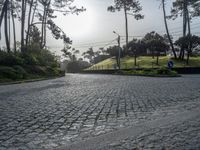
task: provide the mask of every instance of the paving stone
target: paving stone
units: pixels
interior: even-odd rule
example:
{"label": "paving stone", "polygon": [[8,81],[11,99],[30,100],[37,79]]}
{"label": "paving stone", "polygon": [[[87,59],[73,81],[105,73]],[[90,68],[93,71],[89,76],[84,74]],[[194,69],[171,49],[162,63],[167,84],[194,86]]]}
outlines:
{"label": "paving stone", "polygon": [[[65,143],[66,142],[75,141],[82,138],[88,138],[92,136],[98,135],[132,125],[143,120],[152,120],[157,118],[161,112],[163,117],[182,110],[189,110],[198,107],[200,99],[200,75],[189,75],[178,78],[156,78],[136,77],[122,76],[100,75],[70,75],[57,79],[28,83],[12,85],[0,86],[0,149],[52,149]],[[185,147],[189,149],[196,149],[200,148],[199,144],[200,138],[199,120],[183,125],[178,128],[171,129],[170,127],[160,131],[161,135],[165,134],[168,136],[163,136],[148,134],[141,138],[135,139],[128,139],[122,143],[115,143],[110,145],[109,149],[127,149],[131,148],[162,149],[162,146],[171,149],[181,149]],[[182,105],[179,109],[171,109],[171,106]],[[163,144],[163,140],[168,140],[169,142]],[[183,144],[188,142],[188,146]]]}

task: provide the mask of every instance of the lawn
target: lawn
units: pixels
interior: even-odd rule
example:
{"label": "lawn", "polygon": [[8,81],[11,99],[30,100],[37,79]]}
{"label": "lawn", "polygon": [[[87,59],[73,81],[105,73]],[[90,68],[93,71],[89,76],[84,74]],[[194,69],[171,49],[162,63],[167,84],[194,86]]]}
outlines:
{"label": "lawn", "polygon": [[[142,56],[137,58],[137,66],[134,66],[134,58],[132,57],[127,57],[121,58],[121,69],[138,68],[155,68],[166,67],[169,58],[170,57],[166,56],[159,57],[159,65],[156,65],[156,56],[154,59],[150,56]],[[116,59],[113,57],[112,57],[92,66],[86,70],[95,70],[110,69],[114,69],[114,65],[116,65]],[[200,57],[191,57],[190,59],[189,66],[188,64],[187,66],[185,61],[176,60],[172,60],[174,61],[174,66],[175,68],[184,67],[200,67]]]}

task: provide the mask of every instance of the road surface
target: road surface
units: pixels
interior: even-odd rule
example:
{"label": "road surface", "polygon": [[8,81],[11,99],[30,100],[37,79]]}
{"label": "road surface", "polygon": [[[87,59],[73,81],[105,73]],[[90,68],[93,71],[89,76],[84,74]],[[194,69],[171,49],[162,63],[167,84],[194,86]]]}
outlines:
{"label": "road surface", "polygon": [[[72,149],[76,145],[81,149],[82,142],[89,143],[84,149],[130,149],[134,148],[143,149],[159,149],[163,148],[170,149],[179,149],[186,148],[200,149],[200,116],[198,109],[200,106],[200,75],[185,75],[179,78],[159,78],[143,77],[104,75],[92,75],[69,74],[61,78],[50,80],[12,85],[0,86],[0,149]],[[101,142],[103,137],[110,137],[107,143]],[[146,122],[151,125],[143,126]],[[158,126],[159,122],[163,122],[161,126]],[[167,122],[173,120],[172,124]]]}

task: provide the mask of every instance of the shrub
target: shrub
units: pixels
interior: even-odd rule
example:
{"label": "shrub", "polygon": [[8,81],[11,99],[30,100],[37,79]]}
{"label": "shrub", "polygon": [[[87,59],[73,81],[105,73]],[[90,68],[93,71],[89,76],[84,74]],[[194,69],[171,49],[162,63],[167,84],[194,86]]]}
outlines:
{"label": "shrub", "polygon": [[49,66],[53,68],[58,67],[58,64],[56,60],[56,56],[53,55],[55,54],[52,54],[49,50],[43,49],[44,50],[40,50],[36,55],[37,58],[40,65],[45,66]]}
{"label": "shrub", "polygon": [[26,66],[26,69],[29,74],[38,75],[46,76],[47,74],[45,67],[37,66]]}
{"label": "shrub", "polygon": [[6,78],[14,80],[18,79],[22,79],[24,77],[20,74],[18,74],[16,70],[11,67],[0,67],[0,76],[3,76],[1,77]]}
{"label": "shrub", "polygon": [[28,65],[38,65],[39,63],[36,57],[32,54],[24,54],[23,56],[24,60],[24,63]]}
{"label": "shrub", "polygon": [[60,76],[65,76],[65,71],[64,71],[60,69],[58,69],[59,75]]}
{"label": "shrub", "polygon": [[49,76],[54,76],[59,75],[59,73],[57,69],[56,68],[48,67],[47,66],[46,70]]}
{"label": "shrub", "polygon": [[23,69],[25,68],[20,67],[22,66],[16,65],[12,67],[16,70],[17,74],[20,74],[21,75],[23,79],[27,78],[27,72]]}
{"label": "shrub", "polygon": [[167,75],[170,74],[170,70],[166,68],[159,68],[161,69],[157,69],[157,74],[163,75]]}
{"label": "shrub", "polygon": [[162,68],[158,69],[155,70],[151,69],[136,70],[127,71],[123,71],[124,74],[128,74],[141,75],[157,76],[178,76],[177,72],[175,71],[170,70],[166,68]]}
{"label": "shrub", "polygon": [[23,64],[23,60],[19,55],[15,55],[12,53],[7,53],[3,51],[0,51],[0,65],[5,66],[21,65]]}

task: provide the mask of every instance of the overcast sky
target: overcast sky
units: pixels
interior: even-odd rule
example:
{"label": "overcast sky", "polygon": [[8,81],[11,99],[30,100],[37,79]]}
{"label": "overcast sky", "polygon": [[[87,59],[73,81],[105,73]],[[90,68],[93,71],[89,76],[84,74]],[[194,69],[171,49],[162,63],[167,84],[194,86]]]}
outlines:
{"label": "overcast sky", "polygon": [[[107,11],[107,7],[113,4],[113,0],[75,0],[74,4],[77,6],[84,6],[87,10],[79,15],[70,15],[64,16],[58,13],[58,17],[55,20],[58,26],[64,30],[68,36],[72,39],[73,43],[72,47],[74,47],[82,51],[86,51],[89,47],[93,47],[97,50],[99,47],[103,47],[107,45],[117,37],[113,32],[114,30],[122,36],[125,36],[125,29],[124,16],[123,12],[119,12],[113,13]],[[155,31],[163,35],[165,32],[162,9],[160,7],[160,0],[140,0],[143,8],[142,14],[143,13],[145,17],[143,20],[137,21],[131,16],[129,16],[129,36],[143,36],[148,32]],[[57,54],[61,54],[59,50],[63,48],[63,44],[61,40],[56,40],[51,37],[51,34],[48,34],[47,42],[47,46],[51,47],[51,50],[57,53]],[[180,19],[175,20],[177,21],[169,21],[169,28],[173,30],[170,32],[175,36],[181,35],[181,25],[182,23]],[[200,35],[200,21],[199,17],[192,22],[192,29],[193,33],[199,33],[196,35]],[[167,10],[168,14],[170,11],[170,6],[171,0],[169,0]],[[125,45],[125,38],[122,37],[121,43]],[[129,37],[130,41],[133,37]],[[1,45],[5,43],[1,42]],[[114,45],[117,42],[113,42]]]}

